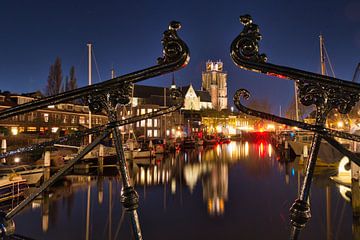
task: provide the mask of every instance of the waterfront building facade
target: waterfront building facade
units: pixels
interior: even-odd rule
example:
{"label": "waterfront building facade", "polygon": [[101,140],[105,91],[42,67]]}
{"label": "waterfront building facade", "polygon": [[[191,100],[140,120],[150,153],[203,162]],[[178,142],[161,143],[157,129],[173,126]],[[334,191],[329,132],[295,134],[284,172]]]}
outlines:
{"label": "waterfront building facade", "polygon": [[[22,133],[37,133],[42,135],[47,134],[62,135],[72,131],[88,128],[89,120],[88,112],[89,112],[88,106],[71,103],[60,103],[62,104],[52,105],[46,108],[15,116],[0,121],[0,127],[4,135],[6,132],[15,135]],[[43,96],[39,92],[26,94],[15,94],[8,92],[2,92],[0,95],[0,111],[12,107],[32,101]],[[92,114],[92,127],[106,124],[108,121],[107,116],[102,114]]]}

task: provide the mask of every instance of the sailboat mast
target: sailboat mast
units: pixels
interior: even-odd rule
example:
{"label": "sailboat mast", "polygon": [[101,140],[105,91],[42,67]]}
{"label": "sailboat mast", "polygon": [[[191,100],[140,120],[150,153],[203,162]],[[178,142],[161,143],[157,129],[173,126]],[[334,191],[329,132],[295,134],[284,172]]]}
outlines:
{"label": "sailboat mast", "polygon": [[[92,44],[90,43],[87,44],[88,50],[88,85],[91,85],[92,83],[92,67],[91,63],[92,53]],[[89,109],[89,119],[88,126],[90,130],[92,127],[92,119],[91,112]],[[92,141],[92,135],[89,135],[89,145]]]}
{"label": "sailboat mast", "polygon": [[294,94],[295,98],[295,109],[296,117],[296,121],[299,121],[299,116],[298,103],[297,88],[297,81],[294,82],[294,86],[295,96]]}
{"label": "sailboat mast", "polygon": [[322,75],[326,75],[325,64],[325,56],[323,52],[324,48],[324,39],[322,35],[320,33],[319,39],[320,37],[320,53],[321,69],[321,73]]}

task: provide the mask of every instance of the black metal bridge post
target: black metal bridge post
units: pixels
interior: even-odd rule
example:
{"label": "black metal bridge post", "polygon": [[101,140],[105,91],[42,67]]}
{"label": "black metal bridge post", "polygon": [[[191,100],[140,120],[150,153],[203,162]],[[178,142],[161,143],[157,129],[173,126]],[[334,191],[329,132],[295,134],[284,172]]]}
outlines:
{"label": "black metal bridge post", "polygon": [[313,138],[309,160],[306,169],[305,176],[301,191],[298,198],[292,206],[290,210],[290,219],[293,226],[290,237],[292,239],[297,239],[301,230],[305,225],[311,216],[310,212],[309,197],[313,175],[322,137],[342,153],[358,164],[360,163],[360,157],[346,149],[334,139],[335,136],[356,141],[360,141],[359,136],[333,130],[324,127],[328,113],[335,108],[340,114],[347,114],[359,100],[360,96],[360,85],[352,82],[347,81],[288,67],[267,63],[267,58],[265,54],[259,54],[259,46],[258,42],[262,39],[258,25],[254,24],[250,15],[244,15],[239,18],[244,27],[242,31],[231,44],[231,56],[235,64],[241,68],[269,75],[288,79],[296,81],[300,100],[303,105],[308,106],[314,104],[316,107],[316,121],[314,125],[296,121],[280,117],[248,108],[240,103],[240,97],[248,98],[250,94],[246,89],[239,89],[235,94],[234,99],[234,103],[239,110],[247,114],[276,122],[309,130],[315,133]]}
{"label": "black metal bridge post", "polygon": [[[15,226],[14,222],[12,218],[44,191],[53,184],[73,166],[77,161],[81,159],[112,132],[114,137],[116,150],[118,155],[119,169],[123,181],[122,200],[125,209],[130,212],[136,239],[142,239],[140,226],[136,209],[138,206],[138,196],[131,184],[131,180],[127,168],[124,155],[119,127],[146,119],[160,116],[180,109],[183,105],[183,99],[169,108],[117,121],[116,104],[127,104],[129,101],[129,86],[140,81],[174,71],[186,66],[190,60],[189,50],[186,44],[178,37],[177,32],[181,27],[180,23],[173,21],[163,35],[162,43],[163,47],[163,53],[162,57],[158,58],[158,64],[154,66],[89,86],[80,88],[70,91],[44,98],[1,111],[0,112],[0,120],[13,116],[26,113],[52,105],[60,103],[68,102],[75,99],[86,98],[89,102],[89,109],[93,112],[98,112],[103,109],[107,110],[109,118],[109,124],[97,127],[81,132],[77,132],[56,140],[21,148],[8,152],[0,154],[1,158],[7,157],[43,148],[47,146],[51,146],[56,143],[65,143],[70,139],[78,137],[82,137],[91,134],[100,134],[97,138],[83,149],[75,158],[71,160],[30,195],[11,211],[5,214],[0,211],[0,239],[8,238],[7,236],[14,236]],[[179,91],[174,90],[171,96],[175,99],[179,100],[182,95]]]}
{"label": "black metal bridge post", "polygon": [[88,100],[90,110],[94,113],[98,113],[104,110],[107,112],[109,123],[111,127],[111,131],[113,135],[114,143],[117,155],[118,170],[119,170],[122,181],[121,201],[125,210],[130,214],[131,218],[132,228],[134,235],[135,239],[139,240],[143,239],[142,237],[140,224],[137,211],[139,199],[138,195],[134,188],[132,184],[127,165],[124,153],[121,134],[119,129],[114,123],[118,121],[117,112],[117,106],[120,105],[124,106],[130,102],[130,98],[129,94],[131,91],[131,85],[125,85],[118,89],[112,90],[95,95],[89,96]]}

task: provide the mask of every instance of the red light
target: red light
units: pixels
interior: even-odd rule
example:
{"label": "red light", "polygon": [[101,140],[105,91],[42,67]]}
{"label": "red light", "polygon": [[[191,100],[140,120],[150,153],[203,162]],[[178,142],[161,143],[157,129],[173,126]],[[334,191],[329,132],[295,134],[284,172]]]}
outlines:
{"label": "red light", "polygon": [[271,73],[267,73],[267,75],[272,76],[283,79],[287,79],[287,77],[283,75],[279,74]]}

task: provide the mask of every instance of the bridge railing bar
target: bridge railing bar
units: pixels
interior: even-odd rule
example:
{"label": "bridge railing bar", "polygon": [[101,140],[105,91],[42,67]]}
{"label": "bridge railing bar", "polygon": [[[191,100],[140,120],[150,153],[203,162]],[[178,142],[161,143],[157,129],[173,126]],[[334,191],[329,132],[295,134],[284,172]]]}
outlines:
{"label": "bridge railing bar", "polygon": [[[0,213],[0,236],[4,237],[15,234],[15,225],[12,218],[46,189],[54,183],[57,179],[68,171],[78,160],[82,158],[104,139],[112,132],[114,137],[118,163],[118,169],[122,178],[123,186],[121,193],[121,201],[125,209],[131,216],[132,227],[135,239],[142,239],[140,224],[137,211],[138,205],[138,195],[132,185],[124,155],[120,132],[118,126],[124,125],[147,119],[148,118],[162,115],[180,109],[183,104],[182,93],[176,89],[169,91],[173,101],[178,103],[175,106],[162,110],[118,121],[117,116],[117,105],[127,105],[130,101],[130,96],[131,84],[150,78],[174,71],[187,65],[189,61],[189,50],[185,43],[178,37],[177,32],[181,27],[180,23],[174,21],[169,24],[169,28],[164,32],[162,41],[163,47],[163,56],[157,60],[159,65],[138,71],[119,77],[100,83],[66,92],[7,109],[0,112],[0,120],[17,115],[22,114],[52,105],[73,100],[82,97],[86,97],[89,104],[89,108],[91,112],[98,113],[105,110],[108,115],[109,124],[94,129],[90,129],[82,134],[78,132],[74,134],[60,139],[37,145],[23,148],[3,155],[5,157],[42,147],[48,146],[55,143],[66,141],[71,137],[103,132],[95,140],[88,145],[73,159],[68,162],[63,168],[59,170],[17,206],[8,213]],[[180,97],[182,101],[179,103]]]}
{"label": "bridge railing bar", "polygon": [[313,175],[322,138],[325,138],[329,143],[348,156],[352,156],[351,160],[359,164],[359,157],[355,154],[345,149],[333,138],[334,136],[341,137],[355,141],[359,141],[359,136],[343,133],[325,128],[325,124],[328,114],[335,109],[342,114],[348,114],[360,98],[360,84],[297,69],[268,63],[266,55],[259,53],[259,42],[261,38],[260,30],[258,25],[254,24],[250,15],[244,15],[240,17],[240,21],[244,26],[244,28],[231,44],[230,54],[235,64],[240,68],[277,77],[296,81],[298,88],[298,95],[301,103],[306,106],[315,105],[316,109],[315,125],[312,125],[294,121],[244,107],[239,100],[240,96],[249,97],[249,92],[243,89],[238,90],[234,98],[235,105],[239,110],[251,115],[277,122],[309,130],[314,132],[314,137],[311,145],[308,164],[307,163],[305,176],[299,196],[295,201],[290,210],[290,217],[292,228],[290,235],[290,239],[298,239],[300,231],[306,224],[311,217],[309,201],[309,197]]}

